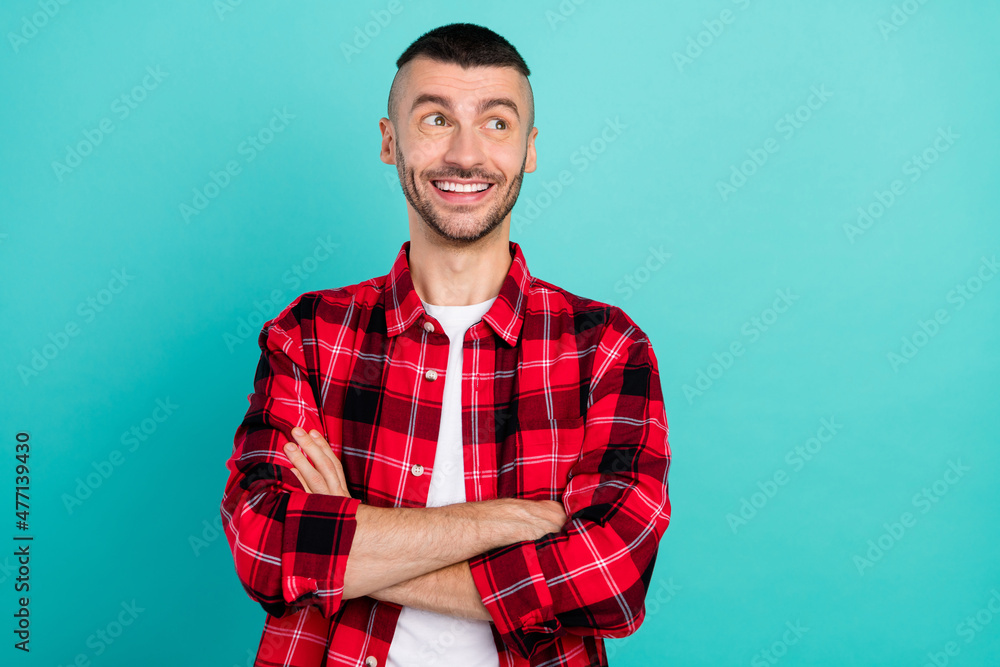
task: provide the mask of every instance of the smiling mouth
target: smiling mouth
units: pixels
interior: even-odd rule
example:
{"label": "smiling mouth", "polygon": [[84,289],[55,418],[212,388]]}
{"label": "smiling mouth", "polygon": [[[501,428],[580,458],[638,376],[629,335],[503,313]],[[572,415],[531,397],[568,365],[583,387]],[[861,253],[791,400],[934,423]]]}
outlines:
{"label": "smiling mouth", "polygon": [[432,180],[431,182],[434,187],[441,192],[456,195],[477,195],[487,191],[492,188],[494,184],[489,182],[471,182],[465,183],[456,181],[440,180]]}

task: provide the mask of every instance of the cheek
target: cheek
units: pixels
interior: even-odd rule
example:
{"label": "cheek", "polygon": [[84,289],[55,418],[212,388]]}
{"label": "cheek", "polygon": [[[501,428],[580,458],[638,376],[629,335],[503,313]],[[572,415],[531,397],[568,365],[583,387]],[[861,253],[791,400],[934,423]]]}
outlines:
{"label": "cheek", "polygon": [[439,163],[447,148],[447,144],[443,138],[424,135],[418,133],[403,147],[403,153],[408,165],[413,167],[418,173],[430,166]]}
{"label": "cheek", "polygon": [[520,174],[522,166],[525,162],[526,155],[521,147],[506,147],[493,153],[493,161],[497,169],[501,171],[505,174],[508,183],[512,181]]}

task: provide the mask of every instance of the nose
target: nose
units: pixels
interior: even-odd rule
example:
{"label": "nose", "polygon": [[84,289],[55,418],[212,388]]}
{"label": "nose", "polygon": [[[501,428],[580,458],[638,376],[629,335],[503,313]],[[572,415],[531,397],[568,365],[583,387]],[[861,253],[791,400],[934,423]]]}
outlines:
{"label": "nose", "polygon": [[476,133],[475,129],[460,126],[450,137],[448,147],[443,159],[448,163],[466,170],[485,164],[486,155],[482,143],[483,139]]}

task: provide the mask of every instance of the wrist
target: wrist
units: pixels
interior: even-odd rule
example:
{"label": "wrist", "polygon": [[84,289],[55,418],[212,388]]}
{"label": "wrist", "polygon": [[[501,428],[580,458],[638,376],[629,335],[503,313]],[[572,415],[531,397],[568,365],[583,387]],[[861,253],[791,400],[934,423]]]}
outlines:
{"label": "wrist", "polygon": [[500,498],[491,500],[472,503],[476,508],[474,527],[483,551],[514,543],[524,539],[525,525],[517,519],[517,500],[509,498]]}

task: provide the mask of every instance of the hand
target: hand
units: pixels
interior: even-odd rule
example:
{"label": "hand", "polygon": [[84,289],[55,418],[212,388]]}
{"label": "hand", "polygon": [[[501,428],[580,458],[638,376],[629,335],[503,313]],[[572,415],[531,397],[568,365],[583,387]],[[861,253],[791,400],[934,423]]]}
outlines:
{"label": "hand", "polygon": [[299,427],[294,427],[291,432],[298,445],[285,442],[284,451],[294,466],[292,470],[307,493],[314,493],[351,498],[341,463],[324,437],[316,429],[308,433]]}
{"label": "hand", "polygon": [[550,533],[559,532],[568,520],[561,502],[546,500],[532,500],[512,498],[504,498],[486,502],[499,504],[501,516],[515,528],[514,540],[518,541],[539,539]]}

